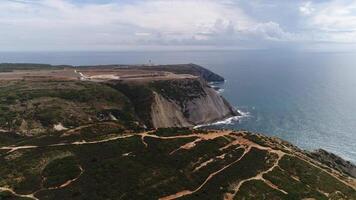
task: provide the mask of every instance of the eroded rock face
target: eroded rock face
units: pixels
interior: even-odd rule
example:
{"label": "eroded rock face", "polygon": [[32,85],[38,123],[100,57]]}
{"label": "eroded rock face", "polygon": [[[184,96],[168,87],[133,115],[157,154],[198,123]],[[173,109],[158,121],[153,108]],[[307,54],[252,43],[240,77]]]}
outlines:
{"label": "eroded rock face", "polygon": [[122,93],[126,95],[134,106],[136,114],[143,124],[150,128],[184,127],[192,127],[197,125],[211,123],[220,120],[239,115],[237,111],[221,96],[202,79],[200,77],[164,80],[156,80],[148,82],[131,82],[127,81],[117,82],[112,82],[111,85]]}
{"label": "eroded rock face", "polygon": [[155,96],[151,111],[152,113],[152,123],[155,128],[170,127],[189,127],[202,124],[205,124],[220,120],[234,116],[239,115],[230,104],[213,89],[209,87],[206,83],[198,79],[188,79],[184,80],[180,80],[159,82],[153,84],[154,90],[155,90],[154,95]]}
{"label": "eroded rock face", "polygon": [[154,93],[154,101],[152,104],[151,112],[152,122],[153,127],[159,128],[160,127],[186,127],[193,126],[193,124],[191,123],[186,119],[181,111],[181,108],[174,102],[168,100],[163,97],[155,92]]}
{"label": "eroded rock face", "polygon": [[189,115],[189,121],[193,122],[195,125],[202,124],[210,123],[215,121],[224,119],[238,114],[232,107],[232,106],[225,101],[215,90],[211,88],[205,87],[204,89],[206,96],[195,99],[187,103],[186,108],[190,114]]}

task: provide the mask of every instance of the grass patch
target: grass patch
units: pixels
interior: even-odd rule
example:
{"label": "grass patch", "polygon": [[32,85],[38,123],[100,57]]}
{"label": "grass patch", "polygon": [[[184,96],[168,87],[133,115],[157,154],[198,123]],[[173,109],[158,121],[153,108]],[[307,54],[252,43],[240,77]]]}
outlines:
{"label": "grass patch", "polygon": [[47,188],[60,186],[68,181],[73,179],[79,176],[81,172],[81,171],[78,164],[76,159],[72,156],[62,158],[51,161],[45,168],[42,172],[42,176],[44,180],[43,185],[43,186]]}

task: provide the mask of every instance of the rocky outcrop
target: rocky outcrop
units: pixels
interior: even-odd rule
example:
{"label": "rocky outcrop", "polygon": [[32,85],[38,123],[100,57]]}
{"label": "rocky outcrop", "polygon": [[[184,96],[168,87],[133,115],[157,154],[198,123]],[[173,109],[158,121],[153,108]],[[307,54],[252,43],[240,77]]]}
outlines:
{"label": "rocky outcrop", "polygon": [[210,123],[228,118],[239,114],[231,105],[202,79],[197,77],[197,78],[176,79],[164,80],[157,80],[149,82],[137,83],[139,82],[111,82],[111,86],[118,90],[127,96],[130,100],[135,109],[136,116],[140,119],[141,123],[144,124],[149,128],[185,127],[193,127],[197,125]]}
{"label": "rocky outcrop", "polygon": [[188,122],[188,120],[186,119],[181,111],[181,108],[174,102],[168,100],[163,97],[159,94],[155,92],[154,93],[154,100],[152,104],[151,111],[152,125],[157,128],[162,127],[186,127],[191,126],[194,124]]}
{"label": "rocky outcrop", "polygon": [[187,79],[183,80],[176,80],[152,83],[155,92],[154,93],[154,101],[151,108],[152,123],[154,128],[171,127],[190,127],[202,124],[210,123],[230,117],[239,115],[230,104],[213,89],[209,87],[206,83],[198,79]]}
{"label": "rocky outcrop", "polygon": [[350,162],[345,160],[342,158],[334,154],[329,152],[322,149],[318,149],[308,154],[314,159],[317,160],[322,163],[332,168],[342,172],[356,178],[356,166]]}
{"label": "rocky outcrop", "polygon": [[204,90],[206,95],[199,98],[194,99],[191,101],[187,102],[186,109],[190,113],[188,119],[196,125],[210,123],[215,121],[224,119],[238,114],[226,100],[217,93],[214,89],[205,86]]}

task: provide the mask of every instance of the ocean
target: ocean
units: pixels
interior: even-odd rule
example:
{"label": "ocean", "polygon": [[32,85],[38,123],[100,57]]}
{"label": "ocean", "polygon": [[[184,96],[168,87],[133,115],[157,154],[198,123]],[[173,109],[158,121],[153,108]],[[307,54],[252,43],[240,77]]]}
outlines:
{"label": "ocean", "polygon": [[346,159],[356,163],[356,53],[342,52],[306,52],[283,50],[242,50],[240,51],[190,51],[148,52],[37,52],[28,53],[0,52],[0,62],[18,62],[82,65],[109,64],[142,64],[151,61],[156,64],[196,63],[205,67],[225,77],[226,81],[221,87],[220,93],[234,106],[244,114],[239,120],[228,120],[223,123],[217,124],[213,127],[237,129],[242,129],[262,133],[266,135],[279,137],[301,148],[309,150],[322,148],[341,156]]}

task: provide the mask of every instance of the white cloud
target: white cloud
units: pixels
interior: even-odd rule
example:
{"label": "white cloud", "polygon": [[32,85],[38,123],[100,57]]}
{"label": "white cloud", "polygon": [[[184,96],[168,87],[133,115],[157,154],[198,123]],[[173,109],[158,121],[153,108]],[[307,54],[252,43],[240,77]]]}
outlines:
{"label": "white cloud", "polygon": [[309,15],[313,13],[315,9],[313,8],[312,4],[313,3],[309,1],[304,3],[299,7],[300,12],[305,15]]}
{"label": "white cloud", "polygon": [[22,48],[54,49],[91,48],[101,47],[118,48],[129,45],[189,45],[189,42],[201,45],[236,45],[241,40],[251,39],[272,40],[276,41],[294,39],[293,35],[285,31],[276,22],[258,22],[244,12],[236,3],[229,1],[199,0],[159,0],[139,1],[132,3],[122,3],[116,2],[104,4],[76,4],[72,1],[62,0],[24,0],[22,1],[0,1],[0,48],[11,48],[15,49]]}
{"label": "white cloud", "polygon": [[356,43],[356,1],[352,0],[334,0],[332,1],[318,4],[313,7],[313,12],[310,12],[306,19],[306,27],[312,31],[311,35],[315,41],[333,42],[352,43]]}
{"label": "white cloud", "polygon": [[322,29],[332,31],[343,31],[356,30],[356,1],[334,1],[328,4],[322,5],[311,19],[312,19],[311,23],[317,26]]}
{"label": "white cloud", "polygon": [[293,41],[301,39],[299,35],[287,32],[282,29],[279,24],[269,21],[271,22],[257,24],[246,31],[247,35],[253,35],[257,38],[260,38],[268,40],[279,41]]}

